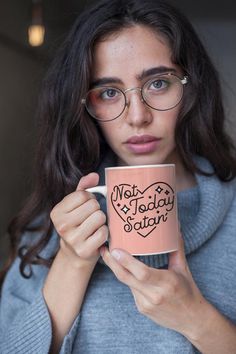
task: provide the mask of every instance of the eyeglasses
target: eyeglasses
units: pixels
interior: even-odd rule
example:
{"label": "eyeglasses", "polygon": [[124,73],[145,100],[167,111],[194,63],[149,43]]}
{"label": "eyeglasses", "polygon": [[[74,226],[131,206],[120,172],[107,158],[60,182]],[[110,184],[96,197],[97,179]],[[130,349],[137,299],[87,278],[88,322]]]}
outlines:
{"label": "eyeglasses", "polygon": [[81,100],[81,103],[84,104],[89,114],[97,120],[105,122],[114,120],[121,115],[129,104],[127,97],[127,93],[133,91],[139,91],[141,95],[141,101],[154,110],[163,111],[172,109],[178,105],[182,99],[183,95],[183,87],[188,81],[188,77],[184,75],[183,80],[171,72],[163,74],[157,75],[145,82],[142,87],[129,88],[123,91],[123,90],[116,87],[108,86],[99,86],[92,89],[87,92],[86,97]]}

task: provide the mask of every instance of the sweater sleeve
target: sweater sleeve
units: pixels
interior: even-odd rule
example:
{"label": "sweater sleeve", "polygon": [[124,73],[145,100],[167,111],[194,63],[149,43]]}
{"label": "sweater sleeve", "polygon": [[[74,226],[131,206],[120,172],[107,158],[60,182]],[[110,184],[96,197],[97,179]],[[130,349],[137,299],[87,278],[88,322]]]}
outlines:
{"label": "sweater sleeve", "polygon": [[[42,292],[43,285],[48,272],[48,268],[41,265],[35,265],[32,267],[33,273],[29,279],[22,277],[19,270],[20,260],[17,258],[8,272],[4,281],[1,293],[0,304],[0,354],[44,354],[49,353],[52,337],[52,329],[50,316]],[[59,354],[71,353],[79,321],[79,315],[74,322],[69,332],[65,337]]]}
{"label": "sweater sleeve", "polygon": [[49,314],[41,291],[43,283],[47,273],[47,269],[41,266],[33,266],[33,274],[31,278],[27,279],[21,276],[19,269],[20,260],[17,258],[6,276],[1,292],[0,313],[0,326],[1,330],[0,353],[9,354],[22,353],[48,353],[51,341],[51,323]]}
{"label": "sweater sleeve", "polygon": [[69,332],[65,337],[61,347],[60,353],[58,354],[68,354],[72,353],[73,346],[75,338],[77,332],[80,319],[80,314],[75,320]]}

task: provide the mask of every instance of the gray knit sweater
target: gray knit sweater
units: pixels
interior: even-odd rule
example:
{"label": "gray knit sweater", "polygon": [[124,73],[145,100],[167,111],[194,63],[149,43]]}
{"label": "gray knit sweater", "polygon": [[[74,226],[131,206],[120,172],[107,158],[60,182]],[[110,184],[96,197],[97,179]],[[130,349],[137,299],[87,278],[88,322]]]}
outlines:
{"label": "gray knit sweater", "polygon": [[[236,181],[222,183],[215,177],[207,177],[196,175],[198,186],[191,189],[178,193],[178,211],[184,239],[188,263],[194,278],[203,295],[210,302],[222,313],[236,324]],[[186,338],[178,333],[160,326],[138,312],[131,292],[129,288],[117,280],[109,268],[100,260],[95,268],[88,287],[82,308],[63,342],[60,353],[97,354],[137,354],[141,353],[156,354],[192,354],[198,352]],[[41,292],[48,269],[42,266],[33,266],[34,273],[30,279],[24,279],[19,273],[19,259],[16,259],[5,280],[1,295],[0,312],[0,354],[48,354],[52,335],[50,317]],[[142,261],[153,267],[166,267],[168,262],[167,255],[139,257]],[[55,232],[50,242],[42,255],[50,255],[58,244],[58,237]],[[198,164],[206,170],[212,169],[206,161],[198,157]]]}

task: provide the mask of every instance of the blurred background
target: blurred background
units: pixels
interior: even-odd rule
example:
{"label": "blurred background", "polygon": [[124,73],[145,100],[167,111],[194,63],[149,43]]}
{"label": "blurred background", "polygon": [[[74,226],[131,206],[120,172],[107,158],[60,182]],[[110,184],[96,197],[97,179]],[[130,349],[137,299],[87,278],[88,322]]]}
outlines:
{"label": "blurred background", "polygon": [[[60,45],[76,17],[91,1],[81,0],[0,0],[0,164],[1,168],[0,179],[0,268],[6,256],[8,247],[7,226],[9,222],[23,204],[31,189],[32,164],[35,145],[36,132],[35,111],[40,86],[45,73],[57,49]],[[236,4],[235,0],[200,0],[196,1],[182,0],[170,0],[188,16],[207,48],[212,59],[221,76],[222,88],[224,93],[226,113],[228,118],[227,128],[232,137],[236,141],[236,115],[235,111],[236,93]]]}

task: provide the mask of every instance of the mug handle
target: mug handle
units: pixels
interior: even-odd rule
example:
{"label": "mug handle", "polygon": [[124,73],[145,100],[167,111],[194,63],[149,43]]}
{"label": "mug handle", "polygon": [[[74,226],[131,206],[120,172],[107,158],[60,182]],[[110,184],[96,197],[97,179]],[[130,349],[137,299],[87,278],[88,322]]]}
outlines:
{"label": "mug handle", "polygon": [[106,199],[107,193],[107,186],[103,185],[105,186],[97,186],[90,188],[86,189],[86,191],[93,193],[98,193],[102,194]]}

